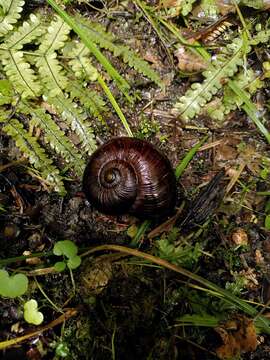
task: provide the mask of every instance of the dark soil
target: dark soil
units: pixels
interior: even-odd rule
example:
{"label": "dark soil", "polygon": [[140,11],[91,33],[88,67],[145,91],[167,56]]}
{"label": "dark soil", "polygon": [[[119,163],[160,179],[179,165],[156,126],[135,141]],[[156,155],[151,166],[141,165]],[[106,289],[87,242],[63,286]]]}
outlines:
{"label": "dark soil", "polygon": [[[199,194],[205,194],[205,186],[220,170],[226,169],[217,186],[217,193],[224,194],[234,170],[249,158],[248,164],[241,173],[241,178],[228,194],[213,199],[216,206],[207,205],[206,216],[180,231],[176,237],[176,242],[194,246],[198,241],[203,251],[199,259],[187,265],[188,269],[224,288],[232,284],[230,291],[254,304],[266,304],[270,298],[270,232],[264,227],[266,196],[259,196],[256,192],[269,191],[269,176],[263,179],[256,175],[255,168],[260,166],[262,156],[269,157],[269,147],[245,113],[239,109],[230,113],[225,122],[219,123],[204,115],[186,125],[169,114],[169,110],[175,101],[199,75],[181,78],[175,64],[171,64],[157,34],[143,16],[138,17],[139,11],[133,2],[120,4],[108,2],[109,16],[104,15],[83,2],[69,7],[108,25],[108,29],[144,57],[146,48],[157,60],[153,65],[166,81],[166,89],[163,93],[151,82],[128,67],[121,66],[109,52],[104,52],[132,85],[132,91],[139,92],[141,97],[133,108],[120,99],[119,103],[137,137],[144,137],[166,154],[175,168],[191,147],[207,133],[209,144],[222,140],[219,144],[198,152],[186,169],[178,184],[177,208],[185,198],[186,206],[182,216],[186,215]],[[134,257],[116,253],[104,252],[83,258],[82,266],[72,272],[76,288],[74,294],[70,272],[50,273],[30,279],[29,297],[10,299],[0,298],[0,341],[14,338],[35,331],[36,327],[25,322],[22,310],[25,299],[36,299],[44,316],[44,325],[61,316],[40,291],[37,282],[53,304],[62,309],[72,308],[79,312],[67,321],[2,352],[0,359],[60,359],[59,344],[68,349],[66,359],[118,359],[141,360],[145,359],[214,360],[216,348],[222,344],[222,340],[213,327],[179,326],[177,321],[185,314],[208,314],[222,319],[221,323],[239,312],[237,308],[231,308],[206,292],[189,287],[189,280],[173,272]],[[86,199],[79,179],[65,182],[69,193],[64,197],[45,191],[39,180],[30,174],[27,162],[15,163],[18,155],[15,145],[4,133],[0,132],[0,203],[6,210],[0,213],[0,260],[26,255],[25,250],[33,254],[43,252],[49,254],[36,264],[28,263],[23,259],[7,264],[6,269],[30,272],[38,267],[49,268],[55,264],[56,257],[51,254],[55,242],[68,239],[76,243],[81,254],[91,247],[105,244],[130,245],[131,239],[128,231],[132,225],[139,226],[140,222],[131,216],[107,216],[97,212]],[[270,336],[263,333],[258,335],[258,349],[241,355],[243,359],[270,359]],[[166,230],[150,241],[146,235],[161,222],[152,223],[138,245],[141,250],[158,255],[155,242],[172,236]],[[114,136],[127,135],[113,112],[108,119],[110,130],[98,129],[98,138],[104,141]],[[269,97],[267,89],[261,89],[258,95],[265,100]],[[91,5],[102,8],[102,2],[91,0]],[[239,278],[245,279],[241,287],[236,284]],[[244,247],[241,242],[244,236],[248,239]],[[12,164],[2,171],[1,165]],[[117,89],[110,88],[117,97]],[[269,313],[268,306],[264,313]]]}

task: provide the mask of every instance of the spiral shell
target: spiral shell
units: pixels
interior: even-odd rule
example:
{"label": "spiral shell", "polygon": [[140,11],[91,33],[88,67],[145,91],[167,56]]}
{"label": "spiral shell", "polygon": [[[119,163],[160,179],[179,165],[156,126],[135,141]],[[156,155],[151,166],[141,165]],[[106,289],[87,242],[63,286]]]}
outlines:
{"label": "spiral shell", "polygon": [[129,213],[139,218],[150,218],[155,219],[163,217],[169,214],[175,206],[176,194],[176,181],[174,173],[169,161],[163,154],[152,145],[146,141],[127,137],[118,137],[109,141],[100,147],[90,158],[83,177],[83,189],[89,202],[102,213],[113,215],[117,215]]}

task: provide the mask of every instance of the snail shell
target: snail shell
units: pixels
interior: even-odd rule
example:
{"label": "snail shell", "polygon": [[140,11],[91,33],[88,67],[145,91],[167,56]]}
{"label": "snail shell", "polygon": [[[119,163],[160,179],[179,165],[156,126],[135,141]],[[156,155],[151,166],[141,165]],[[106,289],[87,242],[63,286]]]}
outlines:
{"label": "snail shell", "polygon": [[161,218],[169,214],[173,209],[175,205],[176,195],[176,181],[174,173],[169,161],[163,154],[152,145],[146,141],[127,137],[114,138],[103,145],[92,154],[86,167],[83,178],[83,190],[91,204],[102,213],[113,215],[118,215],[129,213],[134,215],[139,218],[148,218],[154,219]]}

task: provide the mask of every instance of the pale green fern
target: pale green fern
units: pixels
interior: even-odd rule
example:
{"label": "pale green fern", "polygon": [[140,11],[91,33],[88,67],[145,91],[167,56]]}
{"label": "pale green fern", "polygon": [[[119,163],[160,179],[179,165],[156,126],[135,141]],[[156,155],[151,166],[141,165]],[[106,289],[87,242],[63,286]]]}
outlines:
{"label": "pale green fern", "polygon": [[60,18],[56,17],[49,25],[48,30],[40,43],[38,50],[39,58],[37,58],[36,65],[39,70],[39,75],[42,80],[44,84],[44,91],[49,93],[50,96],[54,96],[60,94],[65,88],[67,84],[68,80],[64,72],[63,67],[61,63],[57,57],[56,51],[60,49],[65,45],[65,41],[67,41],[69,32],[70,32],[70,27],[63,22]]}
{"label": "pale green fern", "polygon": [[[225,85],[223,92],[225,96],[221,97],[217,97],[213,99],[212,103],[209,103],[207,107],[207,113],[214,119],[222,121],[225,117],[227,115],[232,111],[240,108],[243,103],[243,99],[232,91],[229,86]],[[243,70],[236,76],[234,80],[236,81],[240,89],[248,89],[249,98],[253,94],[260,88],[263,86],[263,81],[259,77],[252,69],[248,69],[247,71]]]}
{"label": "pale green fern", "polygon": [[71,128],[77,135],[79,139],[81,145],[87,153],[91,154],[96,148],[96,144],[92,130],[91,125],[87,119],[87,115],[85,111],[81,108],[79,108],[77,104],[72,102],[69,98],[66,98],[62,95],[58,95],[60,96],[48,98],[48,102],[54,106],[56,110],[60,113],[61,117],[67,121]]}
{"label": "pale green fern", "polygon": [[88,80],[93,81],[97,80],[98,76],[98,73],[96,69],[91,63],[90,59],[89,58],[90,53],[89,49],[85,47],[82,43],[71,43],[70,46],[72,47],[71,54],[73,58],[69,61],[69,64],[75,75],[77,77],[84,80]]}
{"label": "pale green fern", "polygon": [[30,126],[38,127],[44,131],[44,141],[49,144],[52,149],[58,154],[62,156],[68,164],[72,164],[72,169],[78,176],[82,175],[85,164],[81,154],[79,152],[74,146],[74,145],[65,134],[59,127],[48,113],[44,109],[40,107],[36,107],[29,103],[25,102],[19,104],[19,110],[26,114],[31,115]]}
{"label": "pale green fern", "polygon": [[13,24],[15,24],[20,17],[20,13],[21,13],[23,9],[24,1],[22,0],[0,0],[0,36],[6,35],[9,31],[13,30]]}
{"label": "pale green fern", "polygon": [[232,77],[237,71],[239,66],[243,65],[242,52],[242,43],[238,38],[236,42],[226,50],[233,50],[232,54],[227,56],[222,55],[217,57],[212,63],[211,67],[202,73],[205,79],[202,83],[193,83],[190,88],[185,94],[184,96],[180,97],[174,108],[173,112],[177,115],[181,116],[181,118],[185,120],[192,118],[200,112],[201,108],[205,106],[212,98],[223,86],[223,80]]}
{"label": "pale green fern", "polygon": [[[223,90],[224,98],[222,94],[215,98],[212,103],[207,107],[206,112],[212,117],[219,120],[223,120],[225,115],[241,106],[243,102],[241,98],[234,93],[226,86],[226,82],[231,78],[235,77],[234,79],[238,84],[238,88],[243,89],[253,83],[253,91],[249,91],[252,95],[261,85],[260,80],[255,81],[255,74],[249,69],[244,69],[244,56],[251,51],[252,46],[256,46],[261,43],[265,43],[269,41],[270,37],[270,30],[263,30],[258,32],[250,39],[248,43],[244,43],[241,39],[237,38],[223,49],[222,53],[217,55],[207,70],[202,73],[205,79],[202,83],[196,83],[192,84],[185,94],[178,99],[172,111],[175,115],[179,116],[184,120],[190,119],[201,113],[206,104],[209,103],[219,90]],[[242,68],[242,72],[237,76],[234,75]]]}
{"label": "pale green fern", "polygon": [[26,131],[21,123],[16,119],[11,119],[2,129],[15,140],[17,146],[21,151],[29,160],[30,164],[34,164],[35,168],[39,171],[42,178],[46,181],[47,185],[53,186],[60,194],[65,194],[65,190],[62,178],[58,169],[52,164],[52,160],[47,157],[44,149],[38,143],[35,137],[30,135],[28,131]]}

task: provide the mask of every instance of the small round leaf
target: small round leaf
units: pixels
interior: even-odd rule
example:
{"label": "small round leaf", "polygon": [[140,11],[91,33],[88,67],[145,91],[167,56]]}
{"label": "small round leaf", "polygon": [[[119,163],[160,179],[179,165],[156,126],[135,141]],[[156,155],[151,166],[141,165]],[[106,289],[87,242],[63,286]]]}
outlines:
{"label": "small round leaf", "polygon": [[54,265],[54,269],[59,272],[60,272],[64,271],[66,267],[66,263],[64,262],[56,262]]}
{"label": "small round leaf", "polygon": [[24,317],[25,321],[31,324],[38,325],[40,325],[43,321],[44,318],[42,313],[38,311],[38,305],[36,300],[32,299],[31,299],[24,304]]}
{"label": "small round leaf", "polygon": [[79,256],[75,256],[68,259],[70,260],[67,261],[67,265],[70,269],[74,269],[80,266],[81,262],[81,258]]}

